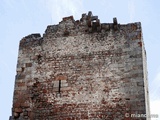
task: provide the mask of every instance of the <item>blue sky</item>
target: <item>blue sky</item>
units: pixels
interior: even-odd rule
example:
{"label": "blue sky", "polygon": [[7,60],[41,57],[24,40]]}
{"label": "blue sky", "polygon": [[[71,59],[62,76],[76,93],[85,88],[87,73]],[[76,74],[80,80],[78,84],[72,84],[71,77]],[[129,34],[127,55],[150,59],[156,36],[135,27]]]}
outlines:
{"label": "blue sky", "polygon": [[73,15],[76,20],[81,18],[81,13],[87,13],[91,10],[94,15],[98,15],[102,23],[108,23],[112,22],[113,17],[117,17],[119,24],[125,24],[133,22],[142,22],[143,36],[147,55],[148,75],[151,112],[151,114],[159,114],[159,118],[154,120],[160,120],[160,94],[160,53],[160,26],[159,22],[160,18],[160,8],[159,10],[160,0],[120,0],[71,0],[18,0],[0,0],[0,37],[1,35],[0,42],[0,116],[1,120],[8,120],[8,118],[11,114],[12,101],[13,97],[14,84],[16,72],[16,68],[19,42],[21,38],[32,33],[40,33],[42,36],[48,24],[57,24],[61,21],[62,17]]}

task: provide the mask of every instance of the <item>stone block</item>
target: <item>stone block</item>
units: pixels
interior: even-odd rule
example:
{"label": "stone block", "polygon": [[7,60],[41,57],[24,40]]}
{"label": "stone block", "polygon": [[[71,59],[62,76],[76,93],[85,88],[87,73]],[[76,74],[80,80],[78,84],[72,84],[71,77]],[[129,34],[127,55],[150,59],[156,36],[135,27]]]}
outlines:
{"label": "stone block", "polygon": [[28,67],[32,67],[32,63],[26,63],[26,65],[24,66]]}
{"label": "stone block", "polygon": [[16,108],[15,107],[14,112],[19,113],[20,113],[22,112],[22,108]]}

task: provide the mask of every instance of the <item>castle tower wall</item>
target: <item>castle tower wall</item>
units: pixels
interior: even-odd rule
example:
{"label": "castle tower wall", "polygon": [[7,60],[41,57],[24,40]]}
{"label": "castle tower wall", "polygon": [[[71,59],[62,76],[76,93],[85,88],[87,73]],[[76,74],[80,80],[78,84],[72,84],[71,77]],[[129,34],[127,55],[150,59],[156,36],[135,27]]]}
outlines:
{"label": "castle tower wall", "polygon": [[[97,16],[93,16],[90,11],[87,15],[82,13],[82,18],[76,22],[72,16],[64,18],[58,25],[49,25],[41,38],[41,34],[32,34],[25,37],[20,41],[17,68],[17,74],[16,76],[12,111],[13,113],[11,119],[16,120],[41,120],[39,119],[48,120],[73,120],[86,119],[95,120],[128,119],[134,119],[129,115],[134,114],[145,114],[149,114],[149,110],[147,78],[145,53],[142,35],[141,23],[133,23],[122,25],[118,23],[116,18],[113,19],[113,23],[101,23]],[[139,120],[146,118],[138,118]]]}

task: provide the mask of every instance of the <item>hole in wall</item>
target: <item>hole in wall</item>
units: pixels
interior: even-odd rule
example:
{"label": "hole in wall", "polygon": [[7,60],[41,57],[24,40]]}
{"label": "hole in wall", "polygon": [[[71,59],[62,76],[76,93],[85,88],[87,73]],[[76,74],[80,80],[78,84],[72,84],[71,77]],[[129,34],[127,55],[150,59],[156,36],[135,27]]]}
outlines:
{"label": "hole in wall", "polygon": [[23,67],[22,67],[22,71],[23,73],[25,68]]}
{"label": "hole in wall", "polygon": [[42,62],[42,56],[39,54],[37,57],[38,64],[41,64]]}

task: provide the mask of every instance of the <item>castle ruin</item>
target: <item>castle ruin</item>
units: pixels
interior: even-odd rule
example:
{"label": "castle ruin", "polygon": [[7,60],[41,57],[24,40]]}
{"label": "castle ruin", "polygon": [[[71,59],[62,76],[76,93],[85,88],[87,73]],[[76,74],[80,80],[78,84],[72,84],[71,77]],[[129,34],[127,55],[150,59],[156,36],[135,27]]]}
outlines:
{"label": "castle ruin", "polygon": [[37,34],[32,34],[25,37],[20,40],[17,67],[17,74],[15,80],[12,114],[9,120],[146,120],[147,117],[132,118],[130,114],[145,114],[149,115],[149,104],[147,79],[146,56],[142,35],[141,23],[119,24],[116,18],[113,18],[113,23],[101,23],[98,16],[93,16],[91,11],[87,14],[82,14],[82,19],[75,21],[73,16],[63,18],[63,20],[57,25],[49,25],[43,35]]}

